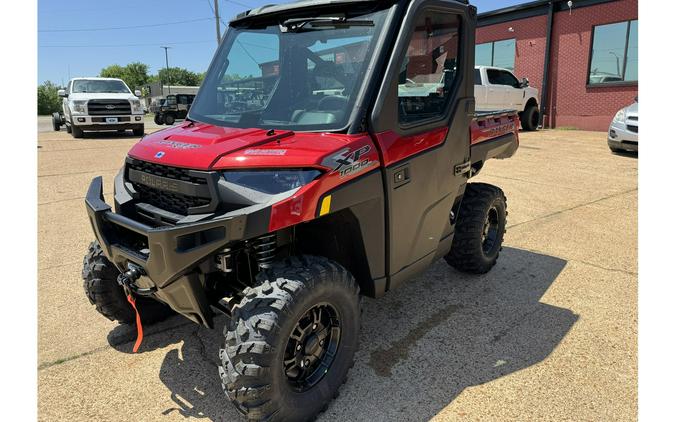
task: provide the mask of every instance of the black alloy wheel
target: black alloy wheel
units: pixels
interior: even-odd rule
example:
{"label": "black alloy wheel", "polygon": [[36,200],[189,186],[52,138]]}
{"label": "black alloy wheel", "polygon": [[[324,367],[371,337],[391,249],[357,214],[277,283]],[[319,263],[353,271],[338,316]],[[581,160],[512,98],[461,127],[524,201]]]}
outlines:
{"label": "black alloy wheel", "polygon": [[495,247],[497,244],[497,239],[499,231],[499,214],[496,207],[492,206],[488,211],[485,223],[484,224],[482,238],[482,248],[486,256],[491,256],[494,252]]}
{"label": "black alloy wheel", "polygon": [[337,352],[341,334],[340,322],[337,310],[331,305],[327,303],[320,303],[311,308],[302,316],[293,329],[285,350],[284,359],[285,374],[289,382],[297,392],[304,392],[311,388],[319,382],[329,370]]}

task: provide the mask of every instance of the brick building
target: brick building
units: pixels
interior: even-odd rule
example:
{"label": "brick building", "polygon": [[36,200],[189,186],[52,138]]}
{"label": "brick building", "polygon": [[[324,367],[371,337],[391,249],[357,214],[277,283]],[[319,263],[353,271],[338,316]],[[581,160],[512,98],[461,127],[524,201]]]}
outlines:
{"label": "brick building", "polygon": [[542,0],[479,14],[476,41],[476,63],[511,68],[519,78],[527,77],[532,86],[539,88],[544,125],[548,127],[572,127],[588,130],[606,130],[617,110],[633,102],[638,93],[637,62],[638,0],[575,0],[570,10],[567,1]]}

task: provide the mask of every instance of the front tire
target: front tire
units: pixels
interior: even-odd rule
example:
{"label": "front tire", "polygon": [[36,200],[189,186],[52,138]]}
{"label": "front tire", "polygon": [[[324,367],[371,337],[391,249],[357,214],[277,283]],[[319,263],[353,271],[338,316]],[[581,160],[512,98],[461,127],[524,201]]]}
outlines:
{"label": "front tire", "polygon": [[521,115],[521,123],[523,130],[528,131],[536,131],[539,123],[539,110],[536,105],[532,105],[527,107]]}
{"label": "front tire", "polygon": [[237,409],[251,420],[301,421],[314,419],[338,393],[353,363],[355,353],[358,347],[358,333],[360,326],[360,310],[359,289],[352,275],[340,265],[325,258],[309,256],[287,258],[260,273],[256,277],[258,285],[244,290],[245,297],[233,308],[231,320],[225,330],[225,341],[220,353],[222,365],[219,369],[224,390]]}
{"label": "front tire", "polygon": [[154,123],[157,125],[162,125],[164,124],[164,120],[161,114],[155,114],[154,119]]}
{"label": "front tire", "polygon": [[[91,304],[95,306],[98,312],[112,321],[116,321],[122,324],[135,324],[135,312],[128,302],[123,289],[117,282],[117,278],[120,273],[114,265],[104,256],[99,243],[95,241],[90,244],[88,252],[84,258],[82,274],[84,291]],[[143,324],[149,324],[160,321],[173,314],[171,308],[164,304],[151,298],[137,297],[136,302]]]}
{"label": "front tire", "polygon": [[175,120],[174,116],[170,114],[168,114],[164,116],[164,120],[163,118],[165,124],[170,126],[174,124]]}
{"label": "front tire", "polygon": [[133,135],[136,136],[143,136],[145,132],[144,127],[144,125],[133,129]]}
{"label": "front tire", "polygon": [[71,133],[74,138],[83,138],[84,136],[84,131],[78,127],[73,125],[71,125]]}
{"label": "front tire", "polygon": [[505,232],[507,212],[506,207],[506,198],[502,190],[495,186],[483,183],[469,183],[466,188],[459,211],[453,240],[450,252],[445,257],[446,262],[460,271],[473,274],[485,274],[496,264],[502,245]]}

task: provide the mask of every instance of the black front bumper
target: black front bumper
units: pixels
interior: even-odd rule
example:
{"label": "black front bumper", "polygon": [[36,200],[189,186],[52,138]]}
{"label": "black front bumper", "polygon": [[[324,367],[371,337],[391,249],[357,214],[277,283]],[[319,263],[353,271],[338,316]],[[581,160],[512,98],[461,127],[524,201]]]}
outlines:
{"label": "black front bumper", "polygon": [[191,320],[212,327],[212,313],[198,273],[194,269],[209,256],[224,248],[229,243],[243,239],[248,234],[246,228],[247,215],[240,215],[229,217],[218,217],[202,222],[169,227],[152,227],[114,212],[103,198],[102,178],[98,176],[92,180],[85,199],[86,208],[95,235],[108,259],[115,264],[120,271],[126,271],[128,264],[132,263],[141,267],[147,276],[138,280],[137,284],[139,288],[155,290],[154,296]]}

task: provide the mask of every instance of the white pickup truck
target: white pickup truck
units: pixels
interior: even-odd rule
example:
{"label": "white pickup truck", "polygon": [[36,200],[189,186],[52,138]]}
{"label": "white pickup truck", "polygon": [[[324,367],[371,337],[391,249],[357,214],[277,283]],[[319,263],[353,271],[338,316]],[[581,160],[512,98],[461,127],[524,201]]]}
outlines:
{"label": "white pickup truck", "polygon": [[539,122],[539,109],[538,90],[529,86],[527,78],[519,80],[508,69],[486,66],[476,66],[474,77],[474,93],[477,111],[487,111],[513,109],[518,110],[523,130],[536,130]]}
{"label": "white pickup truck", "polygon": [[63,98],[63,113],[55,113],[52,117],[53,127],[56,131],[60,130],[60,126],[65,126],[67,131],[75,138],[82,138],[85,131],[108,131],[112,130],[123,131],[131,129],[136,136],[142,136],[144,132],[144,113],[139,97],[141,93],[137,90],[133,94],[124,81],[114,78],[75,78],[70,80],[66,89],[59,90],[58,95]]}

